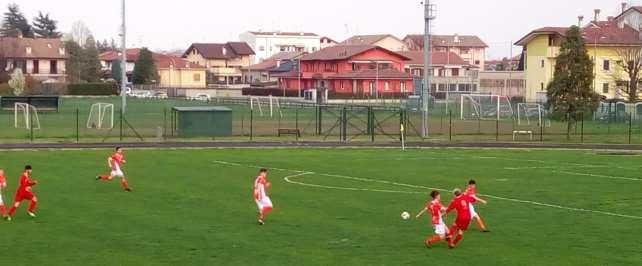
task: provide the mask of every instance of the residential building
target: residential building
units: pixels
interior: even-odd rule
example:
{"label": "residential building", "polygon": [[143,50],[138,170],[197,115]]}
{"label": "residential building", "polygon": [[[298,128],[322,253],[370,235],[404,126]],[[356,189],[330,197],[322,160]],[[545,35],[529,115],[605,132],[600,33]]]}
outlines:
{"label": "residential building", "polygon": [[357,35],[350,38],[340,43],[340,45],[367,45],[378,46],[391,51],[407,51],[408,49],[406,43],[393,35],[387,34],[381,34],[379,35]]}
{"label": "residential building", "polygon": [[478,92],[482,94],[487,94],[507,96],[514,99],[524,99],[526,92],[526,79],[525,72],[521,71],[479,71],[479,88]]}
{"label": "residential building", "polygon": [[252,56],[255,54],[253,49],[245,42],[228,42],[226,43],[194,43],[187,49],[183,55],[189,62],[204,66],[208,69],[207,78],[207,84],[220,85],[243,84],[241,69],[250,65],[252,61]]}
{"label": "residential building", "polygon": [[63,41],[60,39],[39,39],[16,37],[0,37],[0,66],[6,71],[12,71],[13,69],[20,68],[28,76],[40,81],[50,81],[65,82],[66,76],[66,65],[67,55],[65,50]]}
{"label": "residential building", "polygon": [[320,42],[320,49],[324,49],[328,47],[334,46],[338,44],[338,42],[328,37],[321,37]]}
{"label": "residential building", "polygon": [[[479,70],[476,66],[471,66],[468,62],[453,52],[432,52],[431,74],[431,93],[442,97],[446,92],[453,93],[472,93],[477,92],[479,84],[478,74]],[[405,62],[405,71],[418,78],[423,78],[424,70],[424,53],[421,51],[408,51],[399,53],[411,59]]]}
{"label": "residential building", "polygon": [[[151,53],[158,72],[158,76],[157,85],[163,87],[186,88],[207,88],[206,78],[207,72],[205,67],[198,64],[192,63],[185,59],[175,56],[156,53]],[[108,51],[100,54],[100,59],[103,70],[110,77],[112,65],[120,61],[120,55],[122,54],[117,51]],[[141,49],[139,48],[131,48],[126,50],[126,55],[127,61],[126,65],[128,82],[131,82],[134,69]]]}
{"label": "residential building", "polygon": [[486,60],[485,64],[485,68],[484,71],[518,71],[521,58],[521,54],[511,58],[506,58],[495,60]]}
{"label": "residential building", "polygon": [[246,43],[255,51],[256,55],[253,60],[252,64],[258,64],[280,52],[303,52],[312,53],[321,49],[321,37],[315,33],[303,32],[275,32],[249,31],[240,35],[240,40]]}
{"label": "residential building", "polygon": [[[452,35],[431,35],[432,52],[453,52],[465,60],[471,65],[476,66],[480,69],[485,69],[485,55],[488,45],[479,38],[480,37],[469,35],[461,35],[456,34]],[[424,35],[420,34],[413,35],[407,35],[403,40],[410,50],[423,51],[424,47]]]}
{"label": "residential building", "polygon": [[253,85],[271,83],[266,85],[272,85],[276,86],[279,77],[274,77],[273,75],[292,71],[298,68],[298,59],[306,53],[302,52],[281,52],[260,63],[249,66],[242,69],[244,82]]}
{"label": "residential building", "polygon": [[[616,17],[610,17],[606,20],[599,20],[599,10],[596,10],[594,18],[590,23],[583,25],[581,19],[578,25],[582,25],[581,30],[589,54],[594,63],[594,71],[595,77],[593,85],[593,89],[605,98],[610,99],[620,99],[624,97],[619,90],[627,84],[629,79],[619,64],[624,60],[621,51],[628,49],[642,49],[642,33],[639,22],[642,15],[642,7],[624,7],[622,13]],[[524,47],[525,58],[526,88],[526,100],[531,101],[546,101],[546,87],[553,78],[556,61],[564,37],[569,28],[565,27],[543,27],[532,31],[519,40],[516,44]]]}
{"label": "residential building", "polygon": [[368,45],[339,45],[323,49],[317,52],[305,55],[300,58],[301,71],[292,71],[278,75],[280,88],[286,91],[303,91],[313,89],[322,94],[326,92],[332,97],[369,97],[392,96],[411,93],[413,86],[413,75],[404,71],[404,62],[411,59],[405,56],[378,46]]}

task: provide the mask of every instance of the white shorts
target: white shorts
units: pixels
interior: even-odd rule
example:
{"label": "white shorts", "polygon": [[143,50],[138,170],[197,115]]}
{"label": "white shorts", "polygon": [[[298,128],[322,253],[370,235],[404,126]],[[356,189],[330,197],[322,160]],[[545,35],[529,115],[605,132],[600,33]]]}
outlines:
{"label": "white shorts", "polygon": [[475,210],[473,204],[469,203],[469,207],[470,213],[471,218],[477,218],[478,216],[478,215]]}
{"label": "white shorts", "polygon": [[117,169],[112,170],[110,175],[112,176],[110,177],[124,177],[124,174],[122,170],[118,167],[115,168]]}
{"label": "white shorts", "polygon": [[259,210],[260,211],[264,209],[265,208],[272,208],[273,206],[271,201],[269,197],[263,197],[263,198],[259,200],[257,198],[255,201]]}
{"label": "white shorts", "polygon": [[0,192],[0,206],[3,206],[4,205],[1,191]]}
{"label": "white shorts", "polygon": [[433,224],[434,231],[436,235],[444,235],[448,234],[448,229],[446,225],[442,222],[442,223],[434,225]]}

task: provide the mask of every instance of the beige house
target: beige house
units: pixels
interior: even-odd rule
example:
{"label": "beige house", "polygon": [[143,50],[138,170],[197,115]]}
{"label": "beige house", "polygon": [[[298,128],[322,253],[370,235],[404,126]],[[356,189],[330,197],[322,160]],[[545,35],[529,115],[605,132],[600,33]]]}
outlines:
{"label": "beige house", "polygon": [[[480,69],[485,69],[485,53],[488,45],[476,36],[453,34],[455,35],[433,35],[431,43],[433,52],[453,52],[469,63],[470,65],[478,67]],[[420,34],[408,35],[403,39],[410,50],[422,51],[424,48],[424,36]]]}
{"label": "beige house", "polygon": [[387,34],[381,35],[357,35],[350,38],[338,44],[341,45],[367,45],[378,46],[388,50],[397,52],[402,51],[407,51],[408,48],[405,42],[399,39],[393,35]]}
{"label": "beige house", "polygon": [[255,54],[251,47],[245,42],[230,42],[226,43],[194,43],[183,53],[183,58],[192,63],[207,67],[207,72],[206,83],[211,84],[227,85],[234,84],[242,84],[242,68],[250,66],[252,61],[252,56]]}
{"label": "beige house", "polygon": [[155,55],[154,59],[159,75],[159,86],[164,87],[191,88],[207,88],[206,77],[206,68],[200,65],[192,63],[182,58],[172,56],[160,55]]}
{"label": "beige house", "polygon": [[47,39],[39,38],[39,39],[15,37],[0,37],[0,66],[4,67],[4,71],[10,71],[19,67],[27,75],[39,81],[51,81],[64,82],[66,78],[66,62],[67,56],[62,39]]}

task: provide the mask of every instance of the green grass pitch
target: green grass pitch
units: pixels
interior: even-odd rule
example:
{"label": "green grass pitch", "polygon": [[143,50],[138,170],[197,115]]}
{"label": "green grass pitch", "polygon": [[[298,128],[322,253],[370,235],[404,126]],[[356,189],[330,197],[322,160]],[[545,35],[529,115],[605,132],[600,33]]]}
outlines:
{"label": "green grass pitch", "polygon": [[[642,196],[641,157],[604,155],[586,151],[502,150],[419,150],[321,149],[251,149],[169,150],[126,150],[126,170],[134,193],[121,192],[117,180],[110,183],[93,180],[95,175],[107,170],[105,159],[110,150],[8,151],[0,152],[0,167],[7,169],[9,185],[3,196],[6,203],[11,203],[21,166],[28,163],[34,165],[34,177],[41,182],[34,189],[40,201],[35,219],[27,217],[24,202],[11,222],[0,221],[0,237],[4,252],[0,265],[462,265],[636,265],[642,261]],[[478,192],[488,199],[489,204],[476,206],[492,233],[479,233],[473,224],[457,248],[449,251],[443,242],[430,249],[424,248],[423,239],[433,233],[427,217],[402,222],[399,214],[405,210],[415,214],[425,204],[430,188],[449,189],[463,186],[471,176],[478,180]],[[263,227],[256,225],[256,211],[251,189],[258,165],[270,168],[271,196],[276,208]],[[451,195],[445,191],[443,201],[450,201]],[[452,215],[445,218],[449,225],[453,219]]]}

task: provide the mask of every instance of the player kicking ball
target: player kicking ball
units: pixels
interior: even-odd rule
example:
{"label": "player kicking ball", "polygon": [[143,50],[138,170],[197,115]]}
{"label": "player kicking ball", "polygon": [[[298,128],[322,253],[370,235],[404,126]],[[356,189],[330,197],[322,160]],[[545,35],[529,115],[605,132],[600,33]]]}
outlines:
{"label": "player kicking ball", "polygon": [[254,191],[253,195],[259,211],[258,222],[259,225],[265,225],[265,217],[268,213],[272,211],[273,205],[266,191],[272,186],[267,180],[268,169],[260,169],[259,173],[255,180],[254,185]]}
{"label": "player kicking ball", "polygon": [[129,188],[127,180],[122,170],[122,165],[127,162],[124,159],[124,151],[122,147],[116,147],[116,152],[107,159],[109,168],[110,167],[111,171],[110,175],[100,175],[96,177],[96,180],[110,181],[114,178],[120,178],[121,187],[122,187],[124,191],[130,192],[133,191]]}
{"label": "player kicking ball", "polygon": [[447,240],[448,235],[448,229],[446,226],[442,217],[446,210],[442,205],[440,201],[440,192],[436,191],[432,191],[430,195],[431,195],[432,199],[416,216],[417,219],[427,212],[430,212],[431,216],[431,220],[435,235],[430,238],[426,238],[425,243],[426,247],[430,247],[436,243],[442,240]]}
{"label": "player kicking ball", "polygon": [[[471,220],[470,204],[475,202],[476,199],[462,193],[460,189],[455,189],[453,193],[455,197],[449,205],[446,210],[446,214],[450,213],[452,210],[456,210],[457,213],[454,225],[450,228],[449,233],[449,248],[455,248],[458,243],[462,238],[465,231],[467,230]],[[479,199],[480,202],[487,204],[484,200]],[[453,241],[453,235],[456,234],[456,235]]]}
{"label": "player kicking ball", "polygon": [[[490,232],[486,227],[483,221],[477,212],[475,211],[474,204],[471,203],[469,207],[470,209],[471,216],[475,221],[480,230],[485,233]],[[471,179],[468,183],[466,190],[464,194],[465,194],[473,198],[477,201],[482,202],[486,202],[480,198],[476,195],[476,181]]]}
{"label": "player kicking ball", "polygon": [[32,166],[28,165],[24,167],[24,171],[20,178],[19,182],[19,186],[16,193],[13,205],[5,218],[6,220],[11,221],[12,217],[16,210],[20,205],[21,202],[25,200],[29,200],[30,202],[28,209],[28,215],[32,217],[36,217],[35,210],[37,202],[37,198],[32,191],[32,187],[36,185],[37,181],[31,179],[32,171]]}
{"label": "player kicking ball", "polygon": [[6,187],[7,186],[6,179],[4,171],[4,169],[0,169],[0,216],[1,214],[3,218],[6,218],[7,216],[6,210],[4,204],[2,194],[3,191]]}

